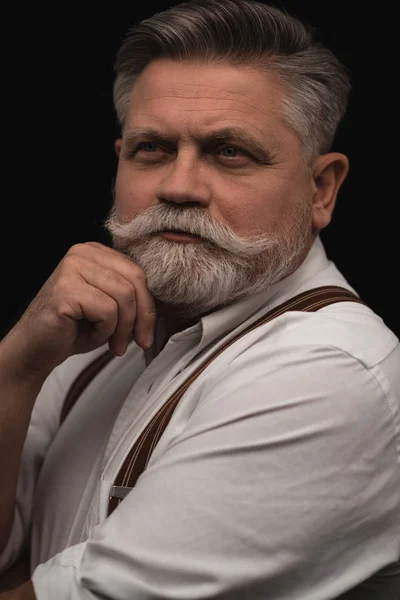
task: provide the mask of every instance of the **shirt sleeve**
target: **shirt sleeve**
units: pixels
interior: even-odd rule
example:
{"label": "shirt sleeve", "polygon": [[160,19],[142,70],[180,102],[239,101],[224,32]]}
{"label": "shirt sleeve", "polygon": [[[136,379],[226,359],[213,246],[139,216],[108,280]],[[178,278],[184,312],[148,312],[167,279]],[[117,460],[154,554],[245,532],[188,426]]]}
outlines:
{"label": "shirt sleeve", "polygon": [[0,556],[0,575],[17,562],[27,551],[34,493],[45,454],[48,447],[59,428],[61,411],[66,393],[84,363],[89,362],[103,349],[87,354],[84,358],[80,355],[74,356],[67,360],[61,365],[54,369],[44,383],[35,402],[21,458],[21,462],[17,485],[16,501],[12,531],[7,544]]}
{"label": "shirt sleeve", "polygon": [[35,569],[33,583],[38,600],[181,600],[185,599],[274,600],[317,600],[337,597],[400,557],[399,536],[400,520],[398,434],[395,430],[393,408],[399,399],[389,398],[390,386],[373,371],[342,350],[332,347],[274,348],[274,361],[268,361],[262,348],[235,358],[224,373],[202,387],[202,396],[184,431],[147,467],[134,488],[105,522],[96,527],[86,542],[69,548]]}

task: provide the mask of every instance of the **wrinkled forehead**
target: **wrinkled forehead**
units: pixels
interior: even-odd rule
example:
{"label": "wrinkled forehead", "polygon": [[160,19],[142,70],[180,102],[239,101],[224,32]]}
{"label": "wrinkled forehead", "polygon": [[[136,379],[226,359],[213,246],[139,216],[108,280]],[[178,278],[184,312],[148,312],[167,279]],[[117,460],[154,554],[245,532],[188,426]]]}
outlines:
{"label": "wrinkled forehead", "polygon": [[282,108],[282,101],[285,96],[284,86],[278,75],[272,72],[264,72],[256,68],[214,63],[208,64],[175,61],[163,59],[150,63],[137,80],[131,93],[126,123],[126,131],[145,126],[161,126],[170,131],[173,136],[190,138],[192,132],[201,133],[217,126],[229,128],[240,128],[261,140],[268,139],[275,149],[287,145],[292,151],[299,152],[301,144],[297,134],[284,120]]}
{"label": "wrinkled forehead", "polygon": [[154,61],[147,66],[138,78],[131,93],[130,104],[133,111],[142,109],[144,104],[160,106],[165,105],[182,110],[204,109],[215,110],[220,106],[222,111],[228,108],[250,114],[259,113],[271,116],[279,114],[279,108],[282,100],[284,87],[277,74],[270,72],[262,72],[255,68],[216,63],[206,64],[191,62],[181,62],[163,59]]}

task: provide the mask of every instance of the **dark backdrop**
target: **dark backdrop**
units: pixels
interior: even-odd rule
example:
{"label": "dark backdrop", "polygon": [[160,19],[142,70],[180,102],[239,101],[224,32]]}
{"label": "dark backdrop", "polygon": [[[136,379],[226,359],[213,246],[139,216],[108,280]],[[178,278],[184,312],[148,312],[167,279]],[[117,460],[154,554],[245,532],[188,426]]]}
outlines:
{"label": "dark backdrop", "polygon": [[[40,105],[40,172],[39,199],[40,213],[36,212],[34,248],[26,246],[26,257],[17,262],[13,283],[7,296],[9,305],[3,315],[2,330],[6,330],[18,317],[72,244],[90,240],[107,241],[101,225],[111,203],[110,191],[116,167],[113,142],[118,133],[111,97],[114,55],[125,33],[134,22],[178,3],[149,0],[139,6],[132,2],[79,3],[79,9],[72,4],[60,2],[53,8],[43,10],[43,18],[36,21],[34,50],[39,49],[40,57],[33,67]],[[290,11],[309,21],[318,29],[320,38],[337,54],[350,70],[353,86],[348,112],[338,134],[334,149],[346,153],[351,161],[351,171],[340,193],[333,221],[322,235],[328,254],[360,294],[399,336],[400,328],[395,296],[398,273],[396,206],[396,182],[397,168],[390,144],[394,126],[387,102],[394,91],[390,89],[388,75],[395,68],[395,58],[387,48],[389,14],[372,4],[344,2],[294,1],[279,3]],[[39,155],[30,148],[30,156]],[[23,216],[18,205],[18,217]]]}

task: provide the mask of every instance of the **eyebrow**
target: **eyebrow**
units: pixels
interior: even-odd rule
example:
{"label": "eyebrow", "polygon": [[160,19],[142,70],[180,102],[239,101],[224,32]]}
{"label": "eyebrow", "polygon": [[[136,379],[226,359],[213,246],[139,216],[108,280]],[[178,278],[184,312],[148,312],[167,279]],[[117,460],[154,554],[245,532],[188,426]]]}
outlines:
{"label": "eyebrow", "polygon": [[[230,142],[245,146],[246,149],[255,154],[258,159],[269,161],[271,158],[271,152],[265,147],[263,143],[243,129],[235,127],[226,127],[203,134],[199,134],[194,137],[196,141],[206,147],[216,142]],[[171,143],[171,137],[151,127],[137,127],[128,131],[124,135],[124,140],[127,148],[131,149],[144,138],[150,138],[154,141],[161,143]]]}

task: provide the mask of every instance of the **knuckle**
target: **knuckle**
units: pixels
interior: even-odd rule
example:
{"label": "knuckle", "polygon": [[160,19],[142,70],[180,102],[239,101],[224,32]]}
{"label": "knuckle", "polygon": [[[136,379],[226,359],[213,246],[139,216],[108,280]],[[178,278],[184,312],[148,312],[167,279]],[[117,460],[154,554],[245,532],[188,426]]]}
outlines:
{"label": "knuckle", "polygon": [[136,290],[134,285],[124,277],[113,271],[109,269],[104,269],[102,272],[102,276],[106,285],[111,284],[113,288],[118,290],[118,294],[121,299],[131,301],[136,301]]}
{"label": "knuckle", "polygon": [[125,280],[122,280],[120,284],[122,293],[124,298],[130,302],[135,302],[136,300],[136,291],[135,287]]}
{"label": "knuckle", "polygon": [[79,262],[79,257],[77,254],[73,253],[68,253],[64,258],[60,264],[60,273],[63,274],[67,271],[67,272],[71,269],[75,269],[77,266]]}
{"label": "knuckle", "polygon": [[132,287],[127,280],[120,275],[116,272],[108,268],[104,268],[101,272],[101,277],[103,281],[103,285],[110,286],[114,289],[117,289],[120,294],[126,294]]}
{"label": "knuckle", "polygon": [[53,297],[58,298],[63,298],[70,295],[74,290],[76,286],[74,284],[71,277],[66,274],[60,277],[54,284],[52,289]]}
{"label": "knuckle", "polygon": [[114,283],[118,281],[118,279],[115,272],[107,268],[102,268],[101,273],[101,278],[107,283]]}
{"label": "knuckle", "polygon": [[71,312],[74,312],[75,307],[73,303],[70,303],[65,300],[60,300],[56,306],[55,309],[55,314],[59,317],[60,317],[71,314]]}
{"label": "knuckle", "polygon": [[68,252],[66,256],[72,256],[77,254],[79,255],[83,252],[85,251],[85,244],[83,243],[77,243],[73,245],[72,245]]}
{"label": "knuckle", "polygon": [[107,295],[100,292],[98,296],[98,301],[102,303],[103,309],[110,313],[114,313],[118,311],[118,305],[114,299]]}
{"label": "knuckle", "polygon": [[65,294],[66,283],[64,279],[60,279],[54,283],[52,290],[53,294],[52,295],[57,298],[58,297],[63,297]]}
{"label": "knuckle", "polygon": [[133,264],[133,269],[135,280],[139,282],[139,283],[143,283],[145,284],[147,283],[147,279],[146,275],[144,271],[139,265],[135,264]]}
{"label": "knuckle", "polygon": [[104,299],[103,297],[103,308],[107,316],[111,317],[111,318],[119,316],[118,315],[118,307],[117,303],[113,299],[109,297],[105,297]]}
{"label": "knuckle", "polygon": [[66,256],[86,256],[93,254],[93,248],[100,248],[101,244],[94,242],[78,242],[71,246]]}
{"label": "knuckle", "polygon": [[102,251],[106,250],[106,246],[98,242],[93,241],[89,241],[84,243],[85,250],[88,251],[95,252],[95,256],[99,256],[99,250]]}

